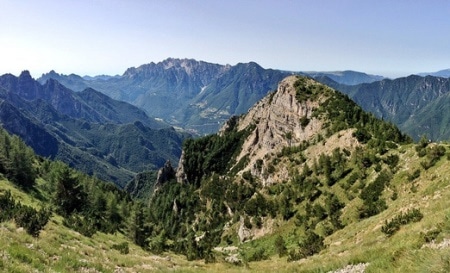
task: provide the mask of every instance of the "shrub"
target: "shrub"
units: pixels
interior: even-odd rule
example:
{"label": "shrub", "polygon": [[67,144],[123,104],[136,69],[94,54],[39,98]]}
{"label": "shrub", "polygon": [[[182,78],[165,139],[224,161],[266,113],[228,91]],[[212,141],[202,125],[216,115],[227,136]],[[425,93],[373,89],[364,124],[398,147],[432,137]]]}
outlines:
{"label": "shrub", "polygon": [[426,243],[430,243],[430,242],[434,241],[441,232],[443,230],[439,229],[432,229],[425,233],[421,233],[421,236]]}
{"label": "shrub", "polygon": [[257,261],[267,260],[269,258],[268,254],[265,253],[265,249],[263,248],[259,248],[247,259],[248,262]]}
{"label": "shrub", "polygon": [[323,242],[324,238],[309,230],[307,230],[305,239],[299,243],[299,247],[301,247],[296,251],[297,250],[292,250],[288,253],[288,257],[287,261],[289,262],[294,261],[311,256],[315,254],[320,252],[321,250],[325,248],[325,246]]}
{"label": "shrub", "polygon": [[129,247],[128,242],[124,242],[120,244],[114,244],[112,247],[112,249],[118,250],[121,254],[128,254],[129,252]]}
{"label": "shrub", "polygon": [[70,228],[74,230],[87,237],[91,237],[95,234],[97,230],[90,219],[79,215],[76,213],[74,213],[64,218],[63,223],[65,226]]}
{"label": "shrub", "polygon": [[0,222],[9,220],[13,218],[14,208],[15,210],[16,205],[15,201],[12,196],[10,191],[8,190],[2,195],[0,195]]}
{"label": "shrub", "polygon": [[365,129],[361,128],[360,128],[353,132],[352,136],[356,138],[360,143],[367,143],[372,137]]}
{"label": "shrub", "polygon": [[356,172],[354,172],[348,177],[347,182],[347,183],[350,187],[351,186],[360,178],[360,174]]}
{"label": "shrub", "polygon": [[408,181],[411,182],[420,176],[421,172],[420,169],[416,169],[412,174],[408,174],[407,177]]}
{"label": "shrub", "polygon": [[309,124],[310,120],[310,119],[305,116],[302,116],[300,119],[300,124],[303,129]]}
{"label": "shrub", "polygon": [[306,234],[306,238],[302,241],[299,244],[300,248],[300,252],[304,255],[304,257],[310,256],[321,251],[324,247],[324,243],[323,242],[324,238],[311,231],[307,231]]}
{"label": "shrub", "polygon": [[46,209],[41,209],[38,213],[33,207],[19,205],[14,214],[14,219],[17,225],[24,228],[26,232],[34,237],[38,237],[40,232],[47,223],[51,215],[50,211]]}
{"label": "shrub", "polygon": [[297,251],[293,249],[294,250],[289,251],[287,261],[288,262],[296,261],[301,259],[304,258],[301,252],[299,251]]}
{"label": "shrub", "polygon": [[284,239],[283,238],[281,235],[278,235],[275,240],[274,245],[275,245],[276,253],[281,257],[285,256],[287,254],[287,250]]}
{"label": "shrub", "polygon": [[34,237],[38,237],[40,232],[48,222],[51,215],[51,211],[47,209],[42,209],[38,211],[32,207],[16,203],[9,190],[6,193],[0,196],[0,222],[13,219],[18,226],[24,228],[26,232]]}
{"label": "shrub", "polygon": [[389,237],[399,230],[402,225],[406,225],[412,222],[416,222],[420,221],[423,217],[423,215],[420,211],[419,209],[411,209],[413,210],[409,210],[405,213],[401,213],[389,221],[386,220],[384,225],[382,226],[381,231],[387,235]]}
{"label": "shrub", "polygon": [[398,199],[398,194],[396,191],[392,194],[391,199],[393,201],[394,201]]}
{"label": "shrub", "polygon": [[429,146],[425,149],[427,158],[420,163],[422,167],[426,170],[434,166],[441,157],[445,155],[446,150],[444,146],[439,145],[435,145],[433,146]]}
{"label": "shrub", "polygon": [[251,223],[250,218],[247,216],[245,216],[244,219],[244,226],[249,229],[251,229],[253,227]]}
{"label": "shrub", "polygon": [[428,145],[429,144],[429,140],[424,136],[422,136],[415,148],[416,151],[419,157],[422,157],[426,155],[426,153],[425,149]]}
{"label": "shrub", "polygon": [[391,177],[386,171],[382,171],[379,176],[375,180],[375,181],[370,184],[361,191],[360,197],[363,201],[363,206],[360,212],[360,217],[363,218],[369,217],[377,214],[387,208],[385,201],[381,197],[383,191],[385,187],[390,181]]}

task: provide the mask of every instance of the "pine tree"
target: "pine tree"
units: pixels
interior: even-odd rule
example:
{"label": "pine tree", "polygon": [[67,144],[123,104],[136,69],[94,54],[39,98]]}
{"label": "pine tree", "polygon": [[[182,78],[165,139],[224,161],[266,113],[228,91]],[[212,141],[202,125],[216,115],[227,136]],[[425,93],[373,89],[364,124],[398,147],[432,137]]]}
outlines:
{"label": "pine tree", "polygon": [[10,153],[11,163],[11,167],[9,177],[14,183],[22,187],[27,188],[31,187],[35,184],[35,180],[37,175],[33,165],[34,156],[32,150],[26,146],[24,142],[17,137],[13,137],[12,147],[12,151]]}
{"label": "pine tree", "polygon": [[54,201],[60,213],[64,215],[69,215],[75,211],[79,212],[82,210],[86,200],[86,194],[83,190],[82,186],[73,172],[67,165],[61,164],[56,174],[56,190],[54,198]]}
{"label": "pine tree", "polygon": [[129,235],[134,242],[138,245],[142,247],[147,247],[147,240],[150,233],[150,231],[147,224],[146,225],[145,209],[143,204],[141,203],[137,203],[133,209],[129,230]]}

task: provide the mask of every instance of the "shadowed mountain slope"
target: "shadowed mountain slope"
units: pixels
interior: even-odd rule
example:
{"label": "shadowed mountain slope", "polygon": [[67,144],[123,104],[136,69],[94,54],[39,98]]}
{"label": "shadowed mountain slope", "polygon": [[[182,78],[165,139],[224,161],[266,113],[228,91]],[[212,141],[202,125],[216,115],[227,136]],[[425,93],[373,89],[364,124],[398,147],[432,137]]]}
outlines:
{"label": "shadowed mountain slope", "polygon": [[138,172],[146,170],[155,170],[163,166],[166,161],[170,160],[176,163],[181,153],[181,143],[187,135],[176,131],[165,124],[150,118],[140,109],[127,103],[114,100],[101,93],[89,88],[80,92],[74,92],[52,79],[48,80],[43,86],[33,79],[26,70],[18,78],[11,75],[0,76],[1,124],[10,132],[18,135],[39,154],[43,156],[61,160],[80,170],[106,180],[113,181],[122,187]]}

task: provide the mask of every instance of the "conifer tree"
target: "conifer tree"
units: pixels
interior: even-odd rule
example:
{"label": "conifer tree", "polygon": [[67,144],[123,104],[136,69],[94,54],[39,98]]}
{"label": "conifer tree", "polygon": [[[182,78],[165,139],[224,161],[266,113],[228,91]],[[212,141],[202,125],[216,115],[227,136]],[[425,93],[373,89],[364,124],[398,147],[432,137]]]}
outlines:
{"label": "conifer tree", "polygon": [[141,203],[137,203],[133,209],[129,230],[129,234],[132,240],[138,245],[142,247],[147,247],[147,239],[149,235],[149,230],[147,225],[146,224],[145,209],[143,204]]}
{"label": "conifer tree", "polygon": [[54,198],[54,201],[60,213],[64,215],[69,215],[75,211],[81,212],[86,200],[86,194],[83,190],[82,186],[73,172],[67,165],[61,164],[56,174],[56,190]]}

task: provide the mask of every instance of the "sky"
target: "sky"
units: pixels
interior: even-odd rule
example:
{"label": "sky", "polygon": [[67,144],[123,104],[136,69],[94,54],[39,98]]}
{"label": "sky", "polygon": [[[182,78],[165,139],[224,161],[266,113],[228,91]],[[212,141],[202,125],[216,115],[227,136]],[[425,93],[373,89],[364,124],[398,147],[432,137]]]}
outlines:
{"label": "sky", "polygon": [[0,75],[7,73],[18,75],[24,70],[28,70],[36,78],[52,70],[62,74],[95,75],[121,75],[127,68],[164,60],[168,58],[190,58],[213,63],[233,65],[253,61],[266,68],[294,71],[324,71],[353,70],[395,78],[421,72],[431,72],[450,68],[450,1],[444,0],[235,0],[63,0],[0,0]]}

